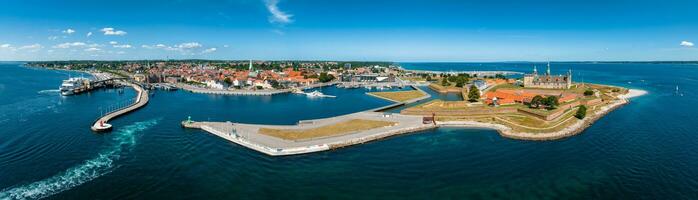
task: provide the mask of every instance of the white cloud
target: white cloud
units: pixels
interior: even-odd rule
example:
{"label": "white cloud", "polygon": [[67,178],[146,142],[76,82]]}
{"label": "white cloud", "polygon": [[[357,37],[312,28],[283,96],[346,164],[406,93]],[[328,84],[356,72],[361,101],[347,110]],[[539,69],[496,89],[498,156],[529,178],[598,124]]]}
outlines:
{"label": "white cloud", "polygon": [[196,42],[190,42],[188,43],[184,43],[177,45],[176,44],[176,48],[183,49],[193,49],[200,48],[203,46],[200,43]]}
{"label": "white cloud", "polygon": [[88,32],[86,35],[86,37],[88,37],[92,36],[93,33],[92,32]]}
{"label": "white cloud", "polygon": [[54,40],[58,39],[58,36],[50,36],[49,35],[48,40]]}
{"label": "white cloud", "polygon": [[13,46],[10,44],[2,44],[1,46],[0,44],[0,48],[7,49],[7,48],[11,48]]}
{"label": "white cloud", "polygon": [[118,54],[124,54],[127,52],[123,51],[118,51],[114,53]]}
{"label": "white cloud", "polygon": [[114,48],[132,48],[132,46],[128,44],[125,44],[121,45],[113,45]]}
{"label": "white cloud", "polygon": [[[185,55],[194,55],[198,53],[198,49],[204,48],[205,47],[201,44],[197,42],[186,42],[188,43],[183,43],[171,46],[165,45],[166,44],[146,45],[141,45],[142,48],[149,49],[160,49],[168,51],[177,51]],[[202,50],[200,53],[202,54],[215,52],[218,48],[209,48]]]}
{"label": "white cloud", "polygon": [[226,44],[227,45],[223,45],[224,48],[228,48],[230,46]]}
{"label": "white cloud", "polygon": [[679,44],[682,46],[687,47],[693,47],[694,45],[694,43],[687,41],[683,41]]}
{"label": "white cloud", "polygon": [[218,49],[216,48],[210,48],[203,50],[201,53],[201,54],[205,54],[214,52]]}
{"label": "white cloud", "polygon": [[114,45],[118,44],[118,42],[114,41],[110,41],[109,44]]}
{"label": "white cloud", "polygon": [[88,48],[83,51],[91,52],[98,51],[99,51],[102,49],[91,47],[93,48]]}
{"label": "white cloud", "polygon": [[69,34],[75,33],[76,31],[70,28],[67,29],[62,31],[62,33]]}
{"label": "white cloud", "polygon": [[269,22],[271,23],[286,24],[293,22],[293,18],[292,20],[293,15],[285,13],[285,12],[280,10],[278,7],[279,0],[265,0],[265,4],[267,9],[271,14],[269,17]]}
{"label": "white cloud", "polygon": [[34,44],[30,45],[27,45],[19,47],[18,50],[26,50],[30,52],[35,52],[43,48],[43,46],[39,44]]}
{"label": "white cloud", "polygon": [[86,46],[86,44],[82,42],[73,42],[71,43],[64,43],[53,46],[52,48],[57,48],[64,49],[73,47],[77,47]]}
{"label": "white cloud", "polygon": [[114,28],[108,27],[100,30],[100,31],[104,33],[104,35],[113,35],[122,36],[127,34],[127,32],[120,30],[115,30]]}

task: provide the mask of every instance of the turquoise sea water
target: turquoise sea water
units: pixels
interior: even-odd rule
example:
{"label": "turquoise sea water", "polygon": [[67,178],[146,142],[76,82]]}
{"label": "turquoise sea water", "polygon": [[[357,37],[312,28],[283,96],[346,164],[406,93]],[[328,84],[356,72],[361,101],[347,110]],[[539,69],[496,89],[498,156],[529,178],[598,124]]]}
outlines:
{"label": "turquoise sea water", "polygon": [[[580,135],[557,141],[537,142],[505,139],[492,130],[445,128],[401,136],[332,151],[288,157],[269,157],[200,131],[180,129],[179,122],[190,115],[193,119],[255,123],[292,124],[299,120],[334,116],[383,106],[391,103],[365,95],[365,89],[346,90],[330,87],[321,89],[323,93],[339,96],[335,99],[314,99],[292,94],[269,97],[219,96],[157,91],[145,108],[112,121],[116,128],[109,134],[94,134],[88,129],[101,108],[131,98],[136,94],[128,88],[123,95],[111,90],[100,90],[77,96],[61,97],[55,89],[68,72],[21,67],[18,63],[0,63],[0,192],[0,199],[30,198],[73,199],[294,199],[467,199],[696,199],[698,188],[697,117],[698,65],[642,64],[553,64],[553,73],[561,73],[571,68],[576,80],[642,89],[650,92],[603,118]],[[499,70],[530,71],[532,63],[401,63],[405,68],[436,70]]]}

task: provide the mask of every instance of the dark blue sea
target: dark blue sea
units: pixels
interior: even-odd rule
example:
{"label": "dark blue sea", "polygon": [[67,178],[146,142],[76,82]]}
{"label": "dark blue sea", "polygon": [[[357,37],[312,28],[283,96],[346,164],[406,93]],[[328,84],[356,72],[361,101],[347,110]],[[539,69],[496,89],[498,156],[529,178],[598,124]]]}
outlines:
{"label": "dark blue sea", "polygon": [[[147,107],[111,121],[115,128],[111,133],[95,134],[88,129],[103,108],[129,100],[136,95],[130,88],[121,93],[113,89],[98,90],[79,95],[63,97],[56,91],[62,80],[80,73],[23,67],[20,63],[0,63],[0,199],[46,198],[51,199],[698,199],[698,65],[648,64],[552,63],[552,73],[564,73],[571,68],[575,80],[641,89],[650,92],[599,120],[580,135],[556,141],[524,141],[502,138],[494,130],[478,129],[444,128],[401,136],[327,152],[285,157],[270,157],[237,145],[202,131],[181,129],[179,122],[185,119],[277,124],[293,124],[299,120],[329,117],[384,106],[391,103],[365,95],[366,89],[321,88],[323,93],[339,96],[335,98],[314,99],[292,94],[273,96],[222,96],[195,94],[182,91],[156,91]],[[544,63],[400,63],[404,68],[430,70],[506,70],[529,72],[534,64],[544,71]],[[435,94],[433,98],[454,99]]]}

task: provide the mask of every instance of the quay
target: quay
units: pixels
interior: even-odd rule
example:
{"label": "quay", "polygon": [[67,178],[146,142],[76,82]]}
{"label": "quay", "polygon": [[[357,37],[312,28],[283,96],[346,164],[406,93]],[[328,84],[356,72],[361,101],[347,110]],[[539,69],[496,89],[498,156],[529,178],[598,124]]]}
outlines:
{"label": "quay", "polygon": [[[267,96],[286,93],[290,93],[293,89],[269,90],[236,90],[218,89],[202,88],[186,84],[181,84],[176,84],[176,87],[194,93],[208,94],[221,95],[244,95],[263,96]],[[303,90],[334,85],[338,82],[329,82],[327,83],[320,83],[307,86],[300,87],[296,89]]]}
{"label": "quay", "polygon": [[95,121],[91,127],[91,131],[100,132],[108,131],[112,129],[112,125],[107,123],[111,119],[115,118],[138,109],[142,107],[148,103],[149,99],[148,90],[147,92],[144,88],[137,84],[125,81],[121,82],[121,83],[129,86],[134,88],[138,93],[137,97],[133,103],[125,107],[105,114]]}
{"label": "quay", "polygon": [[[423,116],[405,115],[394,113],[384,113],[383,111],[430,98],[431,96],[417,87],[409,86],[425,95],[421,97],[399,102],[387,99],[394,102],[393,104],[360,112],[329,118],[310,120],[301,120],[295,125],[275,125],[247,124],[227,122],[198,122],[187,120],[181,123],[182,127],[187,128],[200,129],[240,145],[271,156],[279,156],[301,154],[323,151],[359,144],[401,134],[416,132],[438,127],[433,123],[425,123]],[[362,120],[393,123],[389,126],[374,128],[335,135],[296,140],[289,140],[260,133],[260,129],[267,129],[300,131],[314,129],[322,129],[347,122],[353,120]]]}
{"label": "quay", "polygon": [[[240,145],[271,156],[280,156],[302,154],[329,150],[363,143],[397,135],[431,129],[437,127],[431,123],[424,124],[422,116],[413,116],[397,114],[391,114],[376,112],[359,112],[346,115],[328,118],[312,120],[304,120],[300,121],[295,125],[274,125],[246,124],[227,122],[198,122],[187,120],[182,122],[182,126],[185,128],[201,129],[212,134]],[[289,140],[260,133],[260,129],[293,130],[304,130],[320,128],[356,119],[363,120],[371,120],[394,123],[394,125],[330,136],[296,140]]]}

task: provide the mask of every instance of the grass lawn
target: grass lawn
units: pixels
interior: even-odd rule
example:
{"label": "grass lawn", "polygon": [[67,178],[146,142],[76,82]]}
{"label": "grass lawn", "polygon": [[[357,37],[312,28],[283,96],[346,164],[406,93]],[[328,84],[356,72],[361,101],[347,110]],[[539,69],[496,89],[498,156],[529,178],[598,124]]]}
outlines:
{"label": "grass lawn", "polygon": [[308,129],[278,129],[260,128],[259,133],[288,140],[299,140],[323,137],[336,136],[342,135],[354,132],[367,130],[389,126],[396,125],[396,122],[379,121],[373,120],[354,119],[320,127]]}
{"label": "grass lawn", "polygon": [[426,94],[418,90],[412,90],[408,91],[403,91],[383,92],[372,92],[368,93],[370,94],[388,99],[389,99],[396,102],[402,102],[421,97],[426,96]]}

